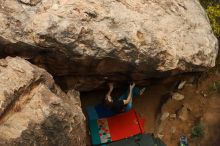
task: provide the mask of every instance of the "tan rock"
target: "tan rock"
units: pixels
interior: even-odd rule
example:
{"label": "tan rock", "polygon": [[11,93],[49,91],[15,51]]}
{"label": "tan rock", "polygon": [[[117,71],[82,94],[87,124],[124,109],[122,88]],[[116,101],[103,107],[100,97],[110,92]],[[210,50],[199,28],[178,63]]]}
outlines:
{"label": "tan rock", "polygon": [[175,134],[176,130],[176,127],[171,127],[171,134]]}
{"label": "tan rock", "polygon": [[164,131],[164,129],[162,125],[160,125],[158,129],[158,133],[163,133]]}
{"label": "tan rock", "polygon": [[[218,50],[218,42],[212,31],[207,15],[197,0],[138,0],[118,0],[114,1],[110,0],[0,0],[0,52],[7,56],[11,55],[15,56],[19,55],[30,59],[33,63],[46,68],[49,72],[54,74],[59,81],[68,88],[78,87],[81,90],[89,90],[101,87],[105,81],[104,77],[108,77],[112,81],[120,81],[133,80],[137,82],[153,77],[159,77],[173,70],[179,70],[175,74],[183,72],[201,71],[214,66]],[[78,81],[74,80],[77,76]],[[83,81],[86,76],[86,81]]]}
{"label": "tan rock", "polygon": [[12,146],[17,145],[27,146],[32,145],[45,145],[43,146],[52,145],[68,145],[81,146],[85,145],[85,118],[80,107],[79,94],[75,90],[69,91],[66,95],[54,82],[52,76],[43,69],[41,69],[18,57],[14,58],[7,57],[6,59],[1,59],[0,62],[7,62],[7,64],[0,68],[0,107],[0,138],[1,140],[0,145],[8,145]]}
{"label": "tan rock", "polygon": [[166,120],[169,116],[171,114],[167,112],[163,112],[165,113],[162,113],[162,115],[160,119],[162,121]]}
{"label": "tan rock", "polygon": [[176,92],[176,94],[175,92],[172,96],[172,99],[179,101],[183,100],[184,99],[184,95],[181,94]]}
{"label": "tan rock", "polygon": [[157,137],[161,139],[163,139],[164,135],[165,134],[157,134]]}
{"label": "tan rock", "polygon": [[183,121],[187,121],[188,119],[188,111],[186,107],[184,106],[183,106],[178,113],[178,118],[182,120]]}
{"label": "tan rock", "polygon": [[178,86],[179,91],[180,90],[184,88],[184,86],[186,83],[186,81],[181,81],[179,85]]}
{"label": "tan rock", "polygon": [[170,116],[168,116],[172,119],[175,119],[177,117],[176,114],[170,114]]}

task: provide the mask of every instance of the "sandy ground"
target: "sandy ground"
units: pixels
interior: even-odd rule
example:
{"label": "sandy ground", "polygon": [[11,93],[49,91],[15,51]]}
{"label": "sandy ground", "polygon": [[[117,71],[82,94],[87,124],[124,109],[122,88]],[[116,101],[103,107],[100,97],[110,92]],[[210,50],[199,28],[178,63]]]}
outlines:
{"label": "sandy ground", "polygon": [[[211,76],[208,78],[203,80],[197,89],[196,85],[186,85],[182,91],[180,91],[185,97],[184,101],[178,102],[173,101],[166,103],[163,109],[168,111],[171,113],[180,108],[183,104],[188,106],[191,110],[187,121],[182,121],[178,119],[173,120],[169,119],[160,123],[163,127],[163,139],[167,146],[174,146],[178,145],[179,136],[183,134],[189,137],[190,146],[220,146],[219,142],[220,142],[220,94],[212,94],[206,97],[204,97],[202,93],[207,91],[208,87],[215,81],[220,81],[220,76],[219,74],[215,76]],[[166,79],[157,84],[149,86],[141,97],[135,99],[133,103],[134,108],[145,120],[145,133],[154,133],[156,134],[159,126],[156,119],[162,95],[163,95],[169,91],[174,82],[173,79]],[[84,93],[81,94],[81,99],[83,111],[88,105],[95,105],[102,102],[107,91],[102,90],[100,91],[96,91]],[[195,123],[202,118],[205,126],[205,137],[199,140],[190,138],[191,130]],[[117,89],[113,91],[113,96],[118,97],[127,89]],[[89,133],[88,135],[87,145],[90,146]],[[174,133],[171,133],[172,129],[176,129]]]}

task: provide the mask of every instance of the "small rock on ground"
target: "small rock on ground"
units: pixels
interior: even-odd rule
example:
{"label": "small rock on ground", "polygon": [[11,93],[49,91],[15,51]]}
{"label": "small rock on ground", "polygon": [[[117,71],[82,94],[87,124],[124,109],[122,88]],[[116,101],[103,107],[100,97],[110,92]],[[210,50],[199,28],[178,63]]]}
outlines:
{"label": "small rock on ground", "polygon": [[183,100],[185,98],[184,95],[183,95],[179,93],[174,93],[172,97],[172,99],[179,101]]}

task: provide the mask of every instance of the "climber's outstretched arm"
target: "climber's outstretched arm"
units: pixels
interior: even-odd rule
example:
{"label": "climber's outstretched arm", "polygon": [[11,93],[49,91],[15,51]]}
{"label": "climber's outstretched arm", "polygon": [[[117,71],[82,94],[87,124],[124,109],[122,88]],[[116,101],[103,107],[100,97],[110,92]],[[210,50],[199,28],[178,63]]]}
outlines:
{"label": "climber's outstretched arm", "polygon": [[131,98],[133,89],[135,87],[135,83],[133,83],[133,84],[129,86],[129,91],[127,99],[123,100],[125,106],[126,105],[130,102],[130,101],[132,97]]}

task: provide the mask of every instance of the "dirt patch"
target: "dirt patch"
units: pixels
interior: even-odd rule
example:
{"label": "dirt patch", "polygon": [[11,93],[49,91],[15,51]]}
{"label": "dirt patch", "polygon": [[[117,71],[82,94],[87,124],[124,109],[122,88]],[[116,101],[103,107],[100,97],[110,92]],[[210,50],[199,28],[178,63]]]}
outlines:
{"label": "dirt patch", "polygon": [[204,141],[202,141],[202,145],[206,145],[211,144],[214,146],[219,146],[220,144],[220,96],[216,94],[209,98],[207,109],[204,114],[204,123],[206,124],[205,126],[206,128]]}
{"label": "dirt patch", "polygon": [[[215,91],[214,83],[220,81],[220,74],[213,74],[215,75],[210,75],[202,79],[198,86],[191,84],[187,84],[182,91],[178,91],[185,97],[183,101],[177,101],[170,99],[163,107],[162,113],[167,112],[171,114],[176,114],[177,118],[171,118],[170,116],[165,120],[160,122],[159,129],[158,133],[166,143],[169,146],[173,146],[178,144],[178,140],[180,135],[184,135],[188,137],[189,143],[192,146],[217,146],[220,141],[220,94]],[[204,127],[204,138],[192,138],[192,129],[196,124],[201,122]],[[186,120],[181,120],[179,113],[183,108],[184,106],[187,110],[185,116]]]}

